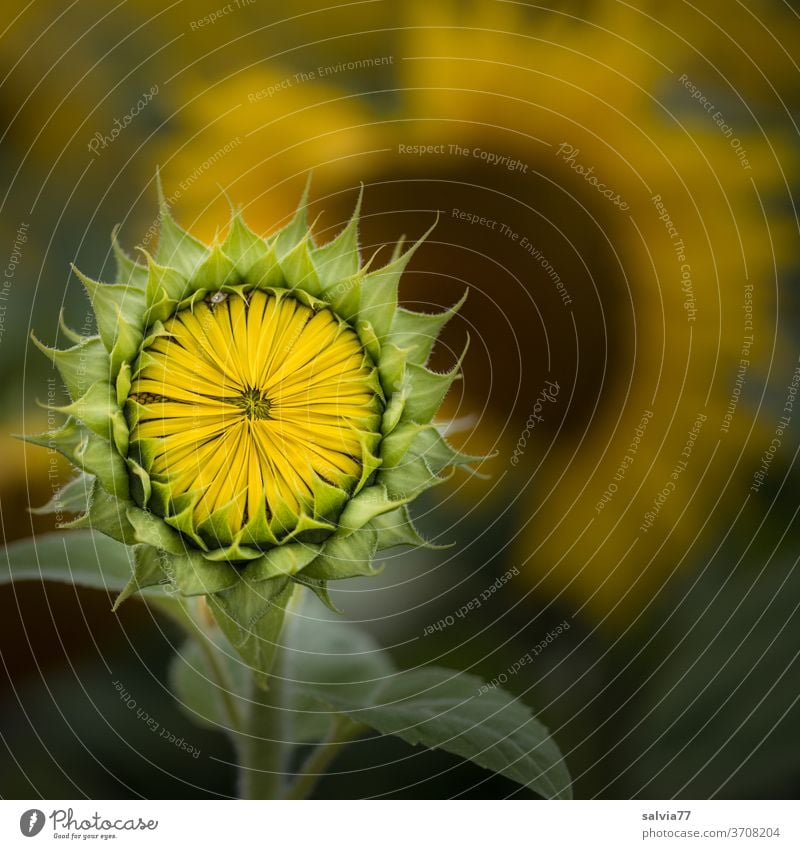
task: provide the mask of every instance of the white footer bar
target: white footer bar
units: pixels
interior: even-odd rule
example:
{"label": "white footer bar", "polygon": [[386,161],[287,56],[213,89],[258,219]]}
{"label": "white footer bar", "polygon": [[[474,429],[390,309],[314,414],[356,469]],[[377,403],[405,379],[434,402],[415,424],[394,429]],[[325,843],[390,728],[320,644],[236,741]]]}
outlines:
{"label": "white footer bar", "polygon": [[0,801],[0,847],[79,844],[185,849],[212,847],[323,847],[327,849],[419,849],[452,846],[462,849],[494,849],[548,846],[622,849],[637,846],[725,847],[729,846],[800,847],[800,805],[794,801],[586,801],[564,802],[509,801],[312,801],[308,802],[232,801],[4,801]]}

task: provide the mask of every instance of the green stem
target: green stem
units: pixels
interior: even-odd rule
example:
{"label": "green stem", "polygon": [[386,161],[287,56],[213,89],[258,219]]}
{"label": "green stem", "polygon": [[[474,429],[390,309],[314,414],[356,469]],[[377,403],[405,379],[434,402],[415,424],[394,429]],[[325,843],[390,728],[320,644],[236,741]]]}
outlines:
{"label": "green stem", "polygon": [[246,799],[279,799],[282,794],[284,777],[288,768],[287,757],[289,747],[287,723],[288,711],[284,702],[284,685],[281,653],[279,649],[269,679],[269,690],[262,689],[253,675],[245,728],[237,738],[240,768],[240,795]]}
{"label": "green stem", "polygon": [[233,686],[227,677],[208,629],[203,623],[203,617],[199,610],[199,602],[190,607],[188,600],[184,599],[165,598],[156,600],[156,607],[172,616],[197,643],[208,665],[211,676],[220,692],[230,726],[230,732],[235,734],[241,731],[241,718],[233,696]]}
{"label": "green stem", "polygon": [[282,653],[278,647],[269,678],[269,690],[264,690],[257,682],[255,675],[251,676],[251,690],[244,719],[240,714],[234,695],[210,632],[213,628],[207,612],[203,613],[199,602],[193,603],[185,599],[154,597],[154,606],[173,617],[198,644],[203,653],[212,677],[222,696],[240,766],[239,772],[240,792],[244,799],[276,799],[282,797],[284,780],[288,767],[289,735],[288,720],[289,712],[285,703],[285,674]]}
{"label": "green stem", "polygon": [[201,633],[196,635],[197,642],[208,664],[211,675],[219,689],[230,726],[230,730],[235,734],[242,731],[242,722],[239,711],[233,696],[232,685],[225,674],[215,647],[205,634]]}
{"label": "green stem", "polygon": [[342,716],[336,716],[327,736],[314,750],[305,761],[296,779],[283,797],[287,799],[307,799],[341,750],[345,747],[356,737],[367,729],[362,725]]}

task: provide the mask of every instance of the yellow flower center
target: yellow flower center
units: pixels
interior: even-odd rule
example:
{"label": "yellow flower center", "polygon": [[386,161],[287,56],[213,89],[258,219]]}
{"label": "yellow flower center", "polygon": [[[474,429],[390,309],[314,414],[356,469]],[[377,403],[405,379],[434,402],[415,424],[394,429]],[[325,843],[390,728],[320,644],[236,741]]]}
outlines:
{"label": "yellow flower center", "polygon": [[215,533],[219,540],[219,516],[232,537],[266,506],[266,517],[312,515],[320,482],[350,491],[361,477],[363,432],[376,430],[381,410],[372,378],[374,368],[354,331],[326,308],[314,309],[282,290],[257,291],[215,295],[180,311],[164,323],[164,331],[141,352],[128,398],[137,404],[130,440],[147,448],[139,451],[151,480],[168,485],[171,500],[189,494],[194,527],[215,516]]}

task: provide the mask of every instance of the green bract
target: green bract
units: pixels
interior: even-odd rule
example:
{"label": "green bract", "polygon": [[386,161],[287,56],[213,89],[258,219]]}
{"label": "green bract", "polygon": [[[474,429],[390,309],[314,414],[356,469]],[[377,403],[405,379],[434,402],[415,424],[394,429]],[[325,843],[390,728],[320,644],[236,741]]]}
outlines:
{"label": "green bract", "polygon": [[[437,335],[461,304],[434,316],[398,307],[398,283],[420,241],[404,251],[399,244],[388,264],[374,270],[361,264],[357,238],[359,206],[343,231],[331,242],[317,247],[307,223],[305,195],[290,224],[267,238],[259,237],[234,210],[226,240],[210,247],[200,242],[174,222],[161,192],[159,245],[154,257],[142,251],[146,265],[132,261],[112,238],[118,273],[113,284],[97,282],[75,270],[86,289],[96,317],[97,335],[85,337],[64,328],[73,345],[61,351],[33,341],[57,366],[72,402],[58,409],[69,417],[60,429],[26,439],[58,450],[86,475],[66,493],[74,503],[77,487],[91,491],[84,514],[68,526],[98,530],[134,548],[133,574],[118,603],[140,589],[160,585],[182,596],[206,595],[220,625],[245,658],[263,672],[268,671],[283,612],[296,583],[308,585],[327,602],[327,581],[376,573],[371,562],[378,551],[402,545],[424,545],[408,514],[408,502],[444,480],[451,467],[479,460],[452,449],[432,421],[461,366],[441,375],[425,367]],[[262,312],[287,302],[309,329],[315,316],[346,349],[352,368],[336,385],[350,386],[360,406],[345,417],[334,410],[338,430],[320,430],[352,448],[340,448],[334,473],[325,474],[327,455],[320,447],[318,467],[305,467],[295,494],[287,489],[291,474],[283,467],[282,490],[267,476],[263,487],[233,487],[230,500],[219,494],[222,482],[197,477],[203,483],[180,489],[176,472],[158,459],[167,438],[158,430],[161,412],[172,401],[146,383],[170,343],[184,355],[177,328],[222,309],[245,314],[256,304]],[[234,421],[247,434],[279,412],[280,374],[269,392],[248,385],[235,397],[222,388],[212,401],[224,406],[223,426]],[[308,421],[322,421],[310,395]],[[304,429],[313,455],[313,430]],[[227,330],[237,338],[234,317]],[[226,467],[226,487],[235,470]]]}

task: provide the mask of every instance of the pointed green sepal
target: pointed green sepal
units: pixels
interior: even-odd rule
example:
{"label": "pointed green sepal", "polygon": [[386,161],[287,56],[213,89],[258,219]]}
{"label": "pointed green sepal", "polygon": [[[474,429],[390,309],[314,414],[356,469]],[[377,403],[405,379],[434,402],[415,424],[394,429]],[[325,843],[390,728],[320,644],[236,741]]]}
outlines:
{"label": "pointed green sepal", "polygon": [[147,511],[134,506],[128,506],[126,512],[127,518],[134,529],[136,542],[153,546],[179,557],[186,554],[187,546],[179,534],[168,526],[158,517]]}
{"label": "pointed green sepal", "polygon": [[407,350],[407,361],[424,367],[427,362],[438,336],[443,328],[460,309],[467,299],[468,291],[462,297],[451,309],[435,314],[414,312],[401,307],[396,312],[387,341],[399,348]]}
{"label": "pointed green sepal", "polygon": [[136,541],[135,531],[127,516],[127,504],[109,493],[100,485],[99,481],[95,480],[91,487],[89,500],[86,511],[83,515],[70,522],[64,524],[64,527],[74,529],[91,529],[102,533],[118,541],[128,545],[133,545]]}
{"label": "pointed green sepal", "polygon": [[111,439],[113,430],[112,417],[115,412],[119,412],[116,402],[116,388],[105,381],[99,381],[89,386],[86,393],[68,405],[62,406],[48,406],[47,408],[76,418],[97,434],[107,439]]}
{"label": "pointed green sepal", "polygon": [[[152,492],[152,486],[149,474],[141,464],[136,460],[136,451],[132,451],[125,461],[129,474],[130,486],[131,494],[135,503],[144,509],[150,510],[150,500]],[[137,446],[143,444],[137,442]]]}
{"label": "pointed green sepal", "polygon": [[186,548],[183,555],[170,555],[165,561],[170,577],[179,593],[184,596],[198,596],[220,592],[236,585],[239,580],[239,572],[232,564],[225,562],[210,562],[199,552]]}
{"label": "pointed green sepal", "polygon": [[70,513],[85,513],[89,508],[94,480],[92,475],[81,473],[58,489],[47,503],[39,507],[29,507],[29,512],[35,515],[42,515]]}
{"label": "pointed green sepal", "polygon": [[447,478],[436,474],[428,465],[423,457],[404,460],[401,466],[382,468],[378,478],[379,482],[384,486],[391,497],[398,498],[413,499],[424,491],[444,482]]}
{"label": "pointed green sepal", "polygon": [[414,525],[407,506],[403,505],[396,510],[376,516],[370,523],[369,527],[377,532],[377,550],[381,551],[401,546],[439,550],[451,547],[431,544],[421,536]]}
{"label": "pointed green sepal", "polygon": [[237,541],[240,545],[256,547],[267,545],[277,545],[278,541],[271,529],[266,507],[266,494],[261,492],[255,509],[249,509],[249,516],[248,520],[237,537]]}
{"label": "pointed green sepal", "polygon": [[243,277],[243,281],[260,289],[267,289],[271,288],[280,289],[287,287],[285,282],[274,244],[270,243],[266,248],[265,252],[255,260]]}
{"label": "pointed green sepal", "polygon": [[119,224],[112,231],[112,244],[116,265],[115,283],[120,285],[133,287],[143,292],[145,291],[147,279],[147,271],[146,267],[136,262],[120,247],[118,240]]}
{"label": "pointed green sepal", "polygon": [[411,363],[407,365],[407,382],[405,402],[402,416],[403,420],[423,424],[430,422],[441,406],[453,382],[461,377],[461,365],[468,347],[468,342],[463,353],[454,367],[449,372],[441,373],[433,372],[422,366]]}
{"label": "pointed green sepal", "polygon": [[263,553],[259,548],[247,545],[235,541],[228,546],[221,548],[208,548],[204,553],[205,558],[213,562],[223,562],[227,561],[238,562],[247,562],[259,559]]}
{"label": "pointed green sepal", "polygon": [[361,491],[371,479],[376,471],[381,467],[383,461],[381,456],[377,450],[380,440],[380,434],[369,432],[362,432],[358,434],[362,446],[360,451],[362,468],[360,478],[355,489],[356,492]]}
{"label": "pointed green sepal", "polygon": [[290,222],[273,236],[271,241],[280,259],[307,235],[309,229],[307,211],[311,180],[311,174],[309,174],[299,203],[296,211]]}
{"label": "pointed green sepal", "polygon": [[295,586],[290,579],[278,578],[258,583],[256,592],[244,582],[225,591],[208,597],[209,605],[220,628],[231,643],[253,669],[260,685],[266,689],[277,649],[286,610]]}
{"label": "pointed green sepal", "polygon": [[297,518],[294,528],[288,533],[282,537],[281,544],[283,546],[292,541],[302,542],[306,540],[312,540],[324,538],[336,529],[336,525],[328,520],[319,520],[303,510]]}
{"label": "pointed green sepal", "polygon": [[[191,517],[197,503],[202,496],[202,491],[192,491],[177,495],[173,494],[171,487],[166,483],[156,480],[150,480],[150,498],[148,504],[148,509],[164,517],[164,521],[172,528],[182,534],[191,541],[202,551],[206,548],[205,542],[198,535],[193,521]],[[141,451],[143,455],[149,452],[151,446],[137,443],[137,450]]]}
{"label": "pointed green sepal", "polygon": [[398,259],[403,253],[404,246],[406,242],[407,238],[403,233],[397,241],[392,250],[392,253],[390,258],[390,262]]}
{"label": "pointed green sepal", "polygon": [[244,580],[251,584],[270,579],[282,577],[293,577],[300,572],[319,555],[322,546],[296,542],[282,545],[269,550],[259,559],[249,562],[241,571]]}
{"label": "pointed green sepal", "polygon": [[361,297],[361,289],[367,271],[363,268],[351,276],[341,279],[323,290],[321,297],[329,303],[336,314],[348,321],[353,321],[357,319]]}
{"label": "pointed green sepal", "polygon": [[382,418],[381,425],[382,432],[384,436],[390,434],[398,425],[402,419],[405,406],[407,387],[407,382],[405,378],[403,385],[399,391],[393,391]]}
{"label": "pointed green sepal", "polygon": [[222,250],[232,261],[237,272],[243,280],[247,280],[250,271],[258,261],[268,253],[268,247],[265,241],[247,226],[239,209],[232,209],[231,221],[227,235],[222,245]]}
{"label": "pointed green sepal", "polygon": [[384,486],[378,484],[365,488],[348,502],[340,517],[337,536],[345,536],[358,531],[377,517],[395,510],[400,506],[407,503],[407,499],[395,500],[390,498]]}
{"label": "pointed green sepal", "polygon": [[465,454],[450,446],[441,432],[435,425],[420,425],[413,423],[404,423],[384,439],[382,450],[385,468],[393,468],[422,456],[434,471],[439,472],[449,466],[473,464],[485,460],[483,456]]}
{"label": "pointed green sepal", "polygon": [[329,483],[321,478],[318,474],[314,473],[312,479],[312,488],[314,500],[313,508],[315,517],[322,521],[333,521],[339,516],[344,505],[349,497],[348,493],[339,487]]}
{"label": "pointed green sepal", "polygon": [[137,288],[116,284],[104,284],[93,280],[82,273],[73,264],[72,269],[83,284],[90,299],[97,323],[99,335],[106,349],[111,355],[108,370],[111,377],[115,376],[122,363],[134,359],[141,343],[146,304],[144,293]]}
{"label": "pointed green sepal", "polygon": [[79,344],[88,338],[73,330],[67,325],[64,316],[64,310],[62,307],[59,312],[59,328],[66,338],[74,344]]}
{"label": "pointed green sepal", "polygon": [[405,385],[406,369],[408,350],[402,349],[391,343],[385,343],[381,346],[378,367],[381,384],[386,395],[390,396],[403,391]]}
{"label": "pointed green sepal", "polygon": [[361,320],[370,322],[378,339],[383,343],[390,334],[397,307],[399,281],[413,255],[430,234],[438,222],[438,214],[437,220],[419,240],[401,255],[394,257],[384,266],[366,275],[361,290],[361,300],[359,314]]}
{"label": "pointed green sepal", "polygon": [[191,280],[191,288],[196,289],[204,289],[210,291],[216,291],[225,286],[230,286],[239,282],[240,278],[234,261],[226,254],[221,246],[217,244],[212,249],[207,258],[197,269]]}
{"label": "pointed green sepal", "polygon": [[311,255],[311,238],[309,233],[305,238],[280,259],[280,265],[283,277],[288,288],[308,293],[316,297],[320,297],[323,288]]}
{"label": "pointed green sepal", "polygon": [[312,591],[327,609],[336,614],[342,615],[343,611],[336,606],[330,597],[326,581],[313,579],[301,573],[292,579],[296,583],[307,588]]}
{"label": "pointed green sepal", "polygon": [[360,266],[360,257],[358,247],[358,227],[364,187],[362,183],[354,211],[346,227],[332,240],[323,246],[314,250],[312,255],[323,289],[333,286],[339,282],[357,274]]}
{"label": "pointed green sepal", "polygon": [[86,393],[93,383],[109,380],[109,364],[107,352],[99,336],[84,339],[80,338],[79,343],[68,349],[57,349],[46,346],[32,333],[31,338],[36,347],[50,359],[57,369],[72,400],[76,400]]}
{"label": "pointed green sepal", "polygon": [[382,446],[384,463],[378,475],[378,482],[385,485],[391,497],[413,497],[423,491],[441,483],[449,477],[448,470],[456,466],[462,466],[483,461],[484,457],[464,454],[451,447],[436,427],[431,425],[425,426],[407,423],[400,426],[391,434],[385,438]]}
{"label": "pointed green sepal", "polygon": [[146,309],[141,314],[142,329],[157,321],[165,321],[175,310],[180,302],[190,294],[190,288],[188,279],[174,267],[161,264],[144,250],[140,249],[147,260],[148,266],[148,277],[146,287]]}
{"label": "pointed green sepal", "polygon": [[51,448],[62,454],[74,465],[84,471],[96,476],[106,491],[122,499],[128,499],[130,494],[127,471],[125,463],[108,441],[81,426],[76,420],[70,418],[58,429],[38,434],[21,436],[26,441],[47,448]]}
{"label": "pointed green sepal", "polygon": [[377,549],[377,532],[365,527],[358,533],[354,533],[348,536],[334,536],[327,541],[321,554],[303,570],[302,577],[325,581],[361,576],[375,576],[382,570],[373,568],[372,561]]}
{"label": "pointed green sepal", "polygon": [[169,583],[169,577],[165,570],[163,554],[153,547],[145,545],[136,545],[133,550],[134,557],[133,572],[130,581],[120,593],[114,603],[113,610],[116,611],[124,601],[142,590],[152,586]]}
{"label": "pointed green sepal", "polygon": [[381,344],[373,328],[371,323],[367,321],[357,320],[355,324],[355,329],[360,341],[370,358],[375,362],[379,362],[381,355]]}
{"label": "pointed green sepal", "polygon": [[159,200],[159,237],[155,259],[162,266],[170,266],[176,269],[186,279],[191,279],[208,255],[208,248],[185,230],[176,222],[171,213],[163,189],[159,174],[156,178]]}

